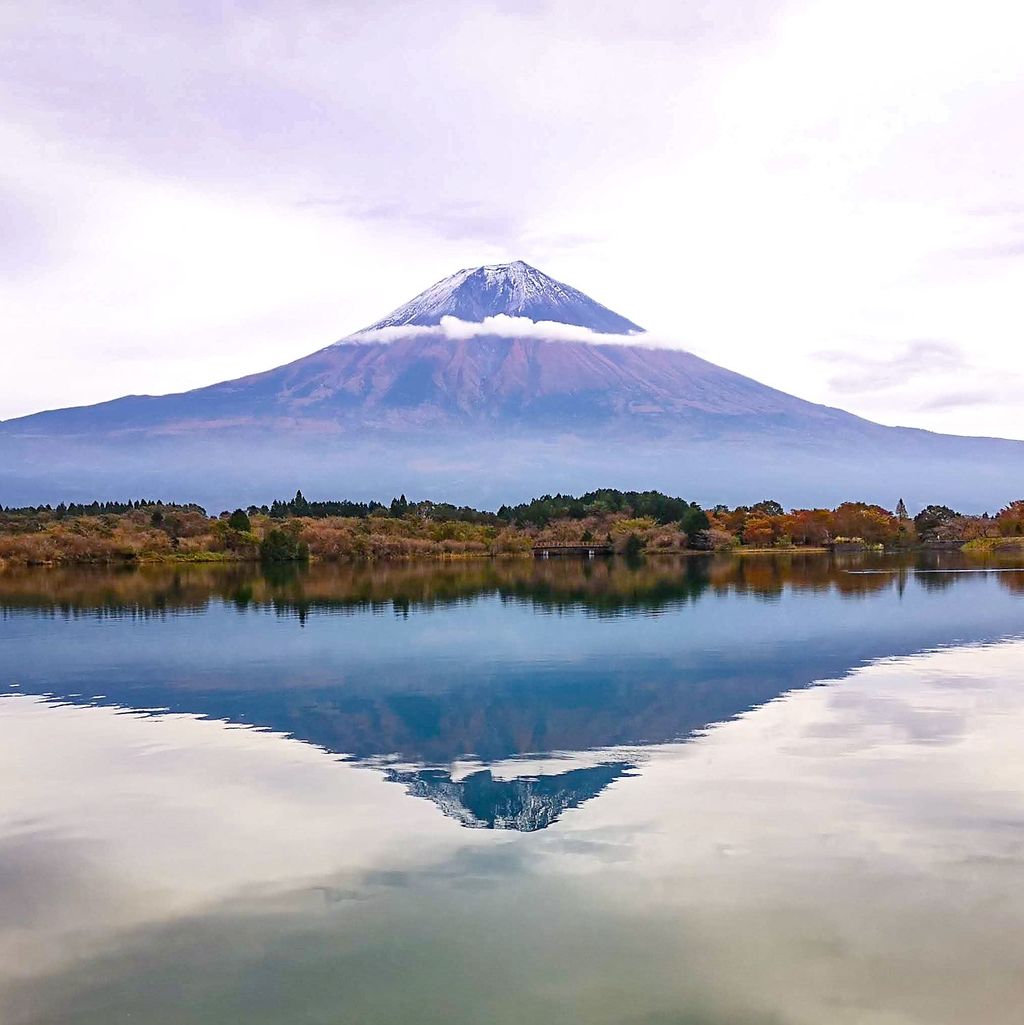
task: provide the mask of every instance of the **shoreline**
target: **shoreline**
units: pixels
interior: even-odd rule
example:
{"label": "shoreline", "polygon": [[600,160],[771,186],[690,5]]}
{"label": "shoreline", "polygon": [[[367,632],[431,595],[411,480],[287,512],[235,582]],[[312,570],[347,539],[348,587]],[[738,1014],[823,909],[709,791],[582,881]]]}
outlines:
{"label": "shoreline", "polygon": [[[313,556],[307,559],[264,561],[257,557],[210,551],[180,554],[145,554],[135,557],[83,558],[61,558],[35,561],[0,559],[0,572],[11,570],[86,567],[129,570],[155,566],[173,567],[225,565],[269,568],[287,566],[332,565],[377,565],[386,564],[533,561],[546,561],[538,550],[505,552],[426,552],[372,556],[355,555],[332,558]],[[816,556],[835,554],[904,554],[940,551],[960,551],[975,555],[1024,554],[1024,539],[985,539],[992,543],[936,547],[926,544],[886,548],[839,546],[794,546],[782,547],[740,546],[718,549],[643,550],[639,553],[601,552],[593,556],[575,552],[552,554],[549,559],[587,562],[596,560],[637,558],[648,559],[681,558],[714,556],[729,557],[769,556],[773,557]]]}

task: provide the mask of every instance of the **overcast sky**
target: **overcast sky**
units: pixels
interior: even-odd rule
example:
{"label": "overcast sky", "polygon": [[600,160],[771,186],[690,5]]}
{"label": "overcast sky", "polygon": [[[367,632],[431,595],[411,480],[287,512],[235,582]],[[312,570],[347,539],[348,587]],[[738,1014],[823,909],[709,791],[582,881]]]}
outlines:
{"label": "overcast sky", "polygon": [[457,268],[521,257],[697,354],[791,392],[879,420],[960,433],[1024,435],[1024,7],[1011,1],[865,0],[595,3],[591,0],[268,2],[245,4],[0,0],[0,418],[123,395],[181,390],[281,364],[354,332]]}

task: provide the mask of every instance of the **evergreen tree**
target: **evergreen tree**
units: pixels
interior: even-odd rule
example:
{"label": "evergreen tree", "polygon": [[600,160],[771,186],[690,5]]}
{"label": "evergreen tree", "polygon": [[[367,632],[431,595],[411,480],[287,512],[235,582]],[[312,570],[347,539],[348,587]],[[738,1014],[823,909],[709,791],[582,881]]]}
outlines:
{"label": "evergreen tree", "polygon": [[228,526],[233,530],[243,532],[251,532],[251,523],[249,517],[246,512],[239,508],[232,512],[228,520]]}
{"label": "evergreen tree", "polygon": [[784,508],[780,503],[774,500],[762,500],[752,506],[750,512],[757,513],[766,516],[780,516],[784,515]]}
{"label": "evergreen tree", "polygon": [[297,534],[286,528],[276,528],[269,530],[260,545],[260,557],[263,562],[284,562],[309,561],[309,549],[307,544],[299,539]]}

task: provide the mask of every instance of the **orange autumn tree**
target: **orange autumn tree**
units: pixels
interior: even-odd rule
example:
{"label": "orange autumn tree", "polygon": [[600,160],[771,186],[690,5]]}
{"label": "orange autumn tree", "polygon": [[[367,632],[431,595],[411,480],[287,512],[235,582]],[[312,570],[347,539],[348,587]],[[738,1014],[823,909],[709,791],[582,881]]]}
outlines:
{"label": "orange autumn tree", "polygon": [[996,515],[996,522],[999,533],[1003,536],[1024,536],[1024,499],[1011,502]]}
{"label": "orange autumn tree", "polygon": [[755,546],[765,546],[773,544],[779,537],[778,525],[777,521],[782,517],[755,516],[748,517],[743,527],[742,538],[744,544]]}
{"label": "orange autumn tree", "polygon": [[783,529],[795,545],[821,546],[830,543],[833,537],[834,519],[832,512],[826,509],[794,509],[791,513],[783,518]]}
{"label": "orange autumn tree", "polygon": [[878,505],[856,502],[848,502],[842,504],[834,510],[833,516],[835,536],[853,539],[860,539],[869,544],[878,544],[891,543],[898,538],[900,531],[900,522],[892,513]]}

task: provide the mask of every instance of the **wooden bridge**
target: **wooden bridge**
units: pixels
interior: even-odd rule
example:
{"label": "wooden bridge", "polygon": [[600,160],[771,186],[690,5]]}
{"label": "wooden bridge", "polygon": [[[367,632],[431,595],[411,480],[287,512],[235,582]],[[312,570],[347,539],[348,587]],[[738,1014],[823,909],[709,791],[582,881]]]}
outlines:
{"label": "wooden bridge", "polygon": [[533,552],[536,557],[543,558],[568,555],[592,558],[598,555],[606,555],[612,552],[611,544],[592,542],[588,543],[566,542],[539,542],[533,546]]}

